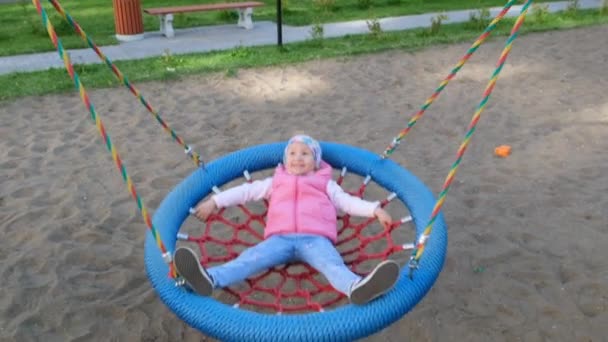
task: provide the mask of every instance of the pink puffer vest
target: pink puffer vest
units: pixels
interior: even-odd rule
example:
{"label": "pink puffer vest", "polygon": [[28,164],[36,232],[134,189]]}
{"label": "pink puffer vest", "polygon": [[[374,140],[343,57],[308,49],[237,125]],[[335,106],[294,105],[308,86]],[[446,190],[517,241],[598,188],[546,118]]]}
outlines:
{"label": "pink puffer vest", "polygon": [[274,235],[296,233],[322,235],[335,242],[337,238],[337,226],[336,209],[326,193],[327,185],[332,177],[332,169],[327,163],[321,162],[320,169],[309,175],[302,176],[290,175],[282,165],[278,166],[274,175],[265,231],[265,238]]}

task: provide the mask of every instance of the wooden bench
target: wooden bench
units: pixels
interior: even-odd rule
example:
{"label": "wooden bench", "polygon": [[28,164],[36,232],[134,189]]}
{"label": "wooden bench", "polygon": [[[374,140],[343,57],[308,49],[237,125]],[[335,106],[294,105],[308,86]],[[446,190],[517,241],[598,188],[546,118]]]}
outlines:
{"label": "wooden bench", "polygon": [[205,11],[223,10],[234,9],[238,11],[239,17],[237,25],[246,29],[250,29],[253,28],[252,14],[254,7],[263,6],[263,2],[249,2],[221,3],[213,4],[191,5],[144,9],[144,12],[151,15],[156,15],[160,16],[160,30],[162,34],[169,38],[174,37],[173,20],[173,14],[182,13]]}

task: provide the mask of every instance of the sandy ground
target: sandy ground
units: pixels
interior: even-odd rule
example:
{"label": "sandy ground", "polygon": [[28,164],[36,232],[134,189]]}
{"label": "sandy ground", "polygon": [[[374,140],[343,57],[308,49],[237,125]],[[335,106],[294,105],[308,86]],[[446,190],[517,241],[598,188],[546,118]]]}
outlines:
{"label": "sandy ground", "polygon": [[[607,341],[608,323],[608,157],[608,25],[590,28],[530,35],[518,38],[443,207],[450,232],[447,262],[433,289],[407,316],[365,341],[444,341],[452,339],[467,341]],[[195,341],[207,338],[178,319],[162,304],[148,282],[143,265],[144,224],[77,94],[25,98],[0,104],[0,231],[3,237],[0,244],[0,340],[5,341]],[[239,71],[235,78],[221,74],[194,77],[176,82],[154,82],[137,85],[168,122],[186,140],[209,160],[250,145],[287,139],[294,131],[305,131],[323,140],[337,141],[380,152],[432,92],[469,45],[461,44],[408,53],[395,51],[346,59],[312,61],[301,65]],[[502,39],[483,46],[406,138],[392,158],[415,173],[437,193],[450,168],[463,135],[503,46]],[[170,189],[193,170],[193,166],[125,88],[90,91],[90,95],[147,206],[153,210]],[[494,146],[510,144],[514,152],[506,159],[494,157]]]}

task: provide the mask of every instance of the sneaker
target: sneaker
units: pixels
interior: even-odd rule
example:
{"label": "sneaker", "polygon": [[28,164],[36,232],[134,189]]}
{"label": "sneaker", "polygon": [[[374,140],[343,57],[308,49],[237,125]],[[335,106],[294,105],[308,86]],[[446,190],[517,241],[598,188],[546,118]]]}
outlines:
{"label": "sneaker", "polygon": [[358,305],[362,305],[367,303],[389,291],[395,284],[399,277],[400,271],[400,267],[395,261],[389,260],[385,260],[380,263],[365,277],[353,285],[349,297],[351,303]]}
{"label": "sneaker", "polygon": [[188,286],[198,294],[202,296],[210,296],[213,291],[213,283],[211,278],[205,269],[201,265],[197,256],[194,251],[186,247],[180,247],[175,251],[174,258],[174,264],[180,276],[184,278]]}

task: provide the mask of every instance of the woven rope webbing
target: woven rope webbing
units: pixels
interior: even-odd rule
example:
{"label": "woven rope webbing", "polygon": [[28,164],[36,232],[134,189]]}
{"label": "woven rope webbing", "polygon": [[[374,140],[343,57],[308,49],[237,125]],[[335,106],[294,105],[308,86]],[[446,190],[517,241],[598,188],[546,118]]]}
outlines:
{"label": "woven rope webbing", "polygon": [[[319,311],[339,303],[345,296],[335,290],[318,272],[308,265],[297,263],[292,265],[275,267],[246,280],[246,285],[237,285],[223,289],[236,300],[238,306],[255,308],[257,312],[261,309],[269,309],[275,312],[296,312]],[[238,256],[240,250],[254,245],[263,239],[263,230],[268,203],[264,201],[262,205],[254,209],[247,206],[239,206],[237,210],[230,211],[223,209],[211,216],[205,224],[203,235],[198,237],[187,237],[186,240],[198,244],[201,254],[201,263],[206,267],[223,263],[233,259]],[[353,272],[363,276],[373,266],[393,254],[403,250],[403,245],[393,239],[392,232],[402,224],[396,219],[388,230],[380,229],[372,231],[371,224],[378,224],[375,218],[356,219],[346,215],[338,217],[339,236],[336,245],[346,263]],[[361,196],[366,188],[364,184],[351,195]],[[381,206],[386,206],[391,198],[381,201]],[[337,181],[340,185],[344,179],[341,175]],[[232,231],[226,233],[227,228]],[[217,230],[224,230],[220,234]]]}

